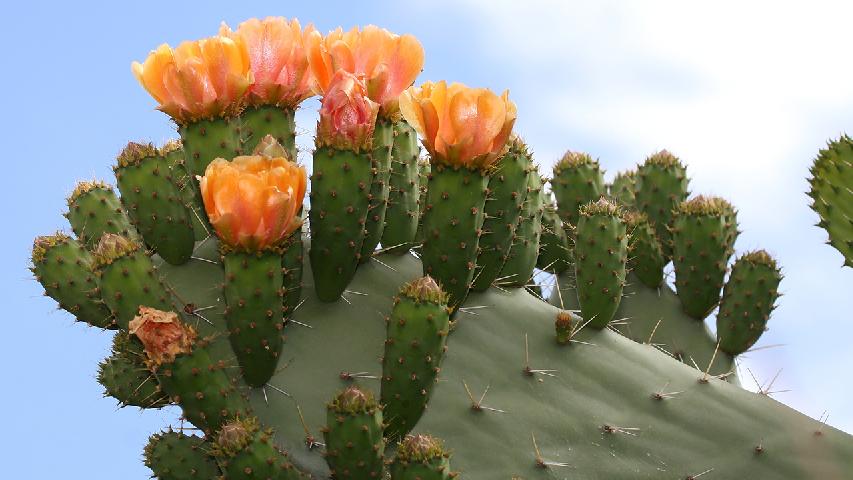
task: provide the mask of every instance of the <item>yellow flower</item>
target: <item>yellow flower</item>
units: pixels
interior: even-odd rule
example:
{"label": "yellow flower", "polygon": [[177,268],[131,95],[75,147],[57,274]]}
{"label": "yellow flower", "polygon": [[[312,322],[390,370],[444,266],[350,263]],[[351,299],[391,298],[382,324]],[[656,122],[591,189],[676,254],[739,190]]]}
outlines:
{"label": "yellow flower", "polygon": [[446,164],[455,167],[468,167],[485,168],[495,162],[503,151],[512,130],[517,114],[515,104],[508,99],[508,90],[499,96],[488,89],[468,87],[460,83],[454,83],[449,86],[443,81],[435,83],[426,81],[421,87],[411,87],[400,96],[400,108],[404,117],[419,133],[432,161]]}
{"label": "yellow flower", "polygon": [[365,85],[354,75],[344,70],[339,70],[332,79],[322,100],[316,137],[317,145],[359,151],[368,147],[371,142],[379,106],[367,97]]}
{"label": "yellow flower", "polygon": [[357,76],[365,82],[369,98],[381,106],[380,115],[387,117],[398,113],[397,100],[404,89],[411,86],[424,65],[424,51],[422,45],[414,36],[409,34],[400,36],[373,25],[368,25],[362,29],[356,28],[344,33],[341,28],[329,33],[324,39],[318,32],[312,35],[309,50],[309,60],[319,93],[327,92],[337,70],[344,70]]}
{"label": "yellow flower", "polygon": [[247,102],[254,105],[273,105],[292,108],[313,95],[313,78],[308,64],[307,49],[310,36],[317,31],[310,24],[303,29],[298,20],[294,19],[288,22],[284,17],[268,17],[263,20],[254,18],[241,23],[234,33],[224,22],[220,30],[221,35],[245,44],[248,53],[250,66],[254,82],[249,88],[247,95]]}
{"label": "yellow flower", "polygon": [[252,81],[248,53],[243,41],[219,36],[195,41],[184,42],[174,50],[166,44],[160,46],[148,56],[144,63],[133,62],[132,71],[140,83],[159,104],[158,109],[168,114],[177,122],[183,124],[207,118],[232,115],[238,112],[244,95]]}
{"label": "yellow flower", "polygon": [[307,183],[305,169],[282,157],[240,156],[231,161],[217,159],[209,164],[204,175],[199,181],[206,212],[220,239],[229,246],[250,251],[259,251],[278,244],[302,224],[297,215],[303,200]]}

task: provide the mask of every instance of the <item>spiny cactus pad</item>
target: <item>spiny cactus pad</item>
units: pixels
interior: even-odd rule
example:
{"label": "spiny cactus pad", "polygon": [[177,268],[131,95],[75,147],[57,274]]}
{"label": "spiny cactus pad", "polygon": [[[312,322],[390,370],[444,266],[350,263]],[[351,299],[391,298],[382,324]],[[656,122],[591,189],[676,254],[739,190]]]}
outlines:
{"label": "spiny cactus pad", "polygon": [[829,243],[843,255],[845,266],[853,267],[853,141],[848,135],[843,135],[837,140],[830,141],[825,149],[820,150],[811,168],[811,177],[809,181],[811,188],[808,194],[812,199],[812,208],[821,217],[818,225],[826,230],[829,236]]}
{"label": "spiny cactus pad", "polygon": [[[277,82],[309,68],[317,81],[326,79],[313,162],[310,210],[301,213],[306,171],[283,158],[265,162],[263,152],[295,158],[293,113],[303,95],[246,104],[243,94],[270,75],[253,75],[245,59],[282,55],[274,32],[255,43],[216,37],[185,45],[178,56],[165,44],[132,71],[176,122],[184,144],[133,145],[120,156],[117,170],[121,199],[103,182],[83,182],[72,193],[67,216],[76,239],[62,233],[35,239],[31,267],[48,294],[83,322],[118,330],[112,355],[101,364],[99,380],[121,404],[154,409],[173,402],[203,437],[170,431],[152,437],[144,459],[159,480],[206,479],[429,479],[649,479],[672,478],[841,479],[853,469],[852,437],[738,386],[733,356],[754,346],[773,308],[781,275],[774,259],[762,251],[741,255],[722,291],[716,341],[700,319],[716,304],[738,228],[733,206],[701,197],[688,201],[686,167],[663,150],[606,190],[600,165],[588,155],[570,153],[555,169],[556,212],[528,150],[511,136],[518,109],[505,94],[438,81],[407,90],[424,64],[417,40],[370,26],[330,43],[313,43],[312,63],[295,46]],[[550,304],[527,292],[536,264],[556,275]],[[842,187],[830,180],[813,182],[823,202]],[[677,295],[661,276],[674,251]],[[246,26],[284,31],[285,19],[272,17]],[[706,279],[711,295],[691,295],[696,282]],[[417,162],[416,130],[430,158]],[[209,180],[238,164],[228,182]],[[364,47],[376,62],[346,62],[365,54]],[[258,156],[233,158],[258,147]],[[180,90],[158,88],[164,84],[188,86]],[[468,295],[485,269],[489,275]]]}

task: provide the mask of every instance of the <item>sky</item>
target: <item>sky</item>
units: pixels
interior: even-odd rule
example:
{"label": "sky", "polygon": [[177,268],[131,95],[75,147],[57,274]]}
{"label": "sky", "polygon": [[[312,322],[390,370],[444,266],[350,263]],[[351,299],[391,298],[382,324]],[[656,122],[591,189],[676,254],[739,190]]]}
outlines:
{"label": "sky", "polygon": [[[131,76],[129,65],[162,42],[173,44],[214,34],[222,20],[234,26],[246,18],[280,15],[314,23],[321,31],[373,23],[399,33],[415,33],[426,49],[426,65],[419,81],[445,79],[499,90],[508,89],[520,112],[516,128],[531,146],[545,173],[566,149],[586,151],[599,158],[609,177],[665,147],[687,163],[692,192],[722,195],[738,207],[742,233],[735,248],[740,252],[763,247],[776,256],[783,267],[782,297],[759,346],[783,345],[751,353],[741,363],[763,383],[777,375],[774,398],[816,418],[828,412],[828,423],[852,433],[850,369],[853,364],[853,269],[843,268],[841,255],[829,246],[806,197],[808,168],[818,149],[853,125],[853,62],[849,62],[851,2],[753,2],[571,1],[289,2],[151,1],[143,2],[15,2],[3,8],[8,20],[0,33],[5,57],[0,83],[6,113],[0,117],[0,139],[7,150],[1,194],[7,220],[0,242],[4,346],[0,351],[4,382],[0,403],[10,433],[0,436],[0,459],[9,478],[145,478],[149,473],[138,459],[149,434],[176,420],[176,409],[151,412],[116,408],[94,379],[97,362],[108,354],[109,336],[73,323],[71,316],[56,309],[27,271],[32,238],[64,228],[65,198],[78,180],[113,177],[110,168],[119,149],[129,140],[162,141],[175,136],[173,126]],[[298,115],[299,143],[310,149],[317,101],[308,101]],[[746,372],[746,387],[756,388]]]}

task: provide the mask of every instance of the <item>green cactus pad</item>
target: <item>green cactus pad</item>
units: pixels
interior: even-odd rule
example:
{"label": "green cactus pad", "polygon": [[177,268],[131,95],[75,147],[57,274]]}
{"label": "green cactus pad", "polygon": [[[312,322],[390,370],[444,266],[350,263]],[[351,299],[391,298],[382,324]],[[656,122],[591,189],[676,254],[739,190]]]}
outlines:
{"label": "green cactus pad", "polygon": [[420,434],[407,436],[398,446],[396,455],[390,463],[390,469],[391,480],[448,480],[457,476],[450,470],[450,453],[446,451],[441,440],[428,435]]}
{"label": "green cactus pad", "polygon": [[715,197],[699,196],[679,205],[675,212],[671,230],[676,289],[687,314],[697,319],[703,319],[718,305],[729,258],[733,251],[732,229],[727,225],[733,209],[725,200]]}
{"label": "green cactus pad", "polygon": [[125,332],[118,332],[113,341],[112,354],[100,363],[97,377],[98,381],[105,389],[105,396],[116,398],[121,406],[136,406],[142,408],[159,408],[169,404],[168,396],[162,392],[159,383],[147,366],[145,354],[141,344],[136,338]]}
{"label": "green cactus pad", "polygon": [[325,457],[332,474],[332,478],[341,479],[366,480],[377,478],[382,478],[384,443],[382,425],[383,415],[371,392],[352,386],[339,393],[327,407],[327,423],[324,433],[326,445]]}
{"label": "green cactus pad", "polygon": [[636,202],[635,191],[635,185],[636,171],[632,170],[622,172],[618,172],[613,181],[607,188],[609,196],[620,204],[625,207],[634,207]]}
{"label": "green cactus pad", "polygon": [[285,480],[297,480],[306,477],[290,463],[287,453],[274,446],[272,429],[262,429],[259,425],[257,418],[250,418],[233,420],[223,426],[216,435],[216,440],[213,449],[213,454],[218,460],[225,478],[232,480],[247,480],[262,479]]}
{"label": "green cactus pad", "polygon": [[385,406],[382,413],[386,423],[385,436],[391,439],[401,438],[413,428],[425,410],[444,355],[449,326],[449,315],[446,302],[447,296],[431,277],[424,277],[405,285],[396,299],[390,316],[387,320],[387,334],[382,366],[381,404]]}
{"label": "green cactus pad", "polygon": [[554,167],[551,182],[551,188],[556,199],[559,215],[572,225],[577,225],[579,218],[579,210],[582,205],[596,200],[606,192],[602,171],[597,161],[585,153],[568,151]]}
{"label": "green cactus pad", "polygon": [[476,291],[485,291],[496,280],[509,256],[511,247],[516,230],[524,215],[522,208],[528,193],[529,177],[534,175],[531,165],[531,157],[526,145],[518,137],[510,143],[508,152],[499,159],[489,181],[483,228],[483,234],[480,239],[480,252],[477,259],[477,271],[472,289]]}
{"label": "green cactus pad", "polygon": [[671,225],[675,208],[688,197],[688,180],[685,168],[679,159],[665,149],[648,157],[643,164],[638,167],[635,179],[635,190],[636,208],[645,213],[652,224],[659,240],[665,257],[668,261],[672,254],[671,237],[669,229]]}
{"label": "green cactus pad", "polygon": [[428,159],[423,159],[418,162],[419,181],[418,179],[419,198],[418,202],[419,206],[419,221],[415,236],[415,244],[419,252],[424,240],[424,230],[423,230],[425,211],[426,211],[428,186],[429,179],[431,172],[431,165]]}
{"label": "green cactus pad", "polygon": [[539,255],[537,259],[536,267],[551,273],[559,274],[569,270],[574,261],[569,237],[553,202],[548,200],[544,206],[542,218],[542,230],[540,240]]}
{"label": "green cactus pad", "polygon": [[386,223],[382,235],[381,242],[383,250],[399,254],[406,253],[413,245],[420,216],[419,203],[420,193],[419,189],[418,164],[419,149],[415,130],[405,120],[401,119],[393,124],[393,144],[391,157],[389,183],[389,198],[385,216]]}
{"label": "green cactus pad", "polygon": [[717,319],[717,333],[721,350],[731,355],[737,355],[745,352],[755,344],[764,331],[778,295],[778,287],[782,277],[780,270],[773,258],[763,250],[746,253],[734,263],[730,277],[724,288]]}
{"label": "green cactus pad", "polygon": [[168,160],[151,144],[141,144],[130,142],[118,157],[118,164],[114,169],[121,197],[121,201],[145,243],[166,261],[173,264],[182,264],[189,260],[193,250],[195,237],[193,232],[192,213],[185,203],[180,189],[175,181]]}
{"label": "green cactus pad", "polygon": [[844,258],[844,266],[853,267],[853,141],[848,135],[843,135],[837,140],[830,141],[825,149],[821,149],[810,170],[811,174],[809,195],[812,199],[811,207],[820,217],[819,225],[829,234],[829,244],[838,250]]}
{"label": "green cactus pad", "polygon": [[68,199],[68,211],[65,215],[78,239],[90,250],[94,249],[101,237],[106,233],[118,234],[132,238],[137,238],[137,233],[123,209],[119,200],[110,186],[99,181],[80,182]]}
{"label": "green cactus pad", "polygon": [[629,237],[628,260],[628,267],[643,284],[651,288],[658,288],[663,281],[665,261],[659,241],[645,214],[637,211],[630,211],[625,214],[625,220],[627,224]]}
{"label": "green cactus pad", "polygon": [[579,326],[576,321],[568,311],[560,311],[557,315],[555,321],[556,342],[563,345],[569,344]]}
{"label": "green cactus pad", "polygon": [[450,296],[449,305],[454,309],[460,305],[466,297],[474,276],[479,240],[484,220],[484,207],[489,178],[484,171],[461,168],[455,169],[439,164],[433,165],[428,181],[427,196],[423,222],[424,242],[421,252],[425,275],[431,275]]}
{"label": "green cactus pad", "polygon": [[370,260],[380,242],[384,228],[389,195],[389,184],[391,169],[391,156],[394,139],[393,124],[387,119],[379,118],[376,123],[372,140],[371,163],[371,181],[369,197],[369,209],[366,219],[365,229],[366,233],[361,249],[360,263],[364,263]]}
{"label": "green cactus pad", "polygon": [[312,269],[315,273],[314,285],[317,296],[323,301],[329,302],[336,301],[344,291],[354,275],[360,259],[369,205],[369,193],[372,177],[370,154],[320,147],[315,150],[310,197],[312,208],[309,218],[312,242],[309,254]]}
{"label": "green cactus pad", "polygon": [[272,135],[280,145],[284,147],[288,155],[288,159],[295,162],[297,158],[295,114],[295,110],[291,108],[283,108],[275,106],[267,105],[263,106],[249,106],[240,113],[240,132],[242,139],[242,152],[253,152],[260,141],[267,135]]}
{"label": "green cactus pad", "polygon": [[184,418],[207,434],[217,431],[229,420],[250,415],[250,408],[246,399],[238,390],[226,369],[234,365],[228,365],[222,360],[215,360],[206,340],[198,340],[190,352],[178,355],[174,360],[155,366],[154,371],[163,391],[167,393],[172,401],[182,407]]}
{"label": "green cactus pad", "polygon": [[199,437],[169,430],[151,436],[145,448],[143,457],[145,465],[152,470],[154,479],[163,480],[207,480],[219,478],[220,471],[213,458],[208,455],[210,447],[204,439]]}
{"label": "green cactus pad", "polygon": [[80,242],[60,232],[53,235],[37,237],[33,244],[31,272],[45,289],[45,294],[57,301],[60,307],[74,315],[78,320],[99,328],[116,328],[116,323],[111,312],[101,299],[98,278],[94,271],[94,261],[91,255]]}
{"label": "green cactus pad", "polygon": [[203,120],[192,123],[181,125],[178,130],[182,140],[183,149],[188,170],[193,177],[204,175],[207,167],[214,159],[219,158],[230,160],[242,154],[240,119],[231,117]]}
{"label": "green cactus pad", "polygon": [[503,286],[524,287],[529,283],[538,259],[542,226],[542,218],[544,211],[544,200],[543,183],[538,174],[538,170],[535,166],[528,177],[526,198],[522,206],[521,221],[512,238],[512,244],[508,252],[507,258],[499,274],[497,284]]}
{"label": "green cactus pad", "polygon": [[282,258],[278,251],[269,251],[253,253],[230,251],[223,254],[225,276],[224,293],[226,305],[226,321],[229,332],[229,338],[246,383],[253,387],[263,386],[275,372],[283,346],[282,330],[284,325],[282,304],[283,284]]}
{"label": "green cactus pad", "polygon": [[603,198],[598,201],[586,204],[581,207],[580,216],[576,230],[575,249],[575,275],[579,303],[581,308],[581,316],[591,327],[599,329],[604,328],[611,322],[622,298],[623,288],[625,284],[628,240],[625,222],[621,215],[620,207]]}
{"label": "green cactus pad", "polygon": [[301,228],[292,233],[288,239],[282,245],[282,262],[283,314],[285,318],[290,317],[300,302],[302,297],[302,284],[304,256],[303,235]]}
{"label": "green cactus pad", "polygon": [[138,314],[140,305],[167,311],[175,310],[173,300],[159,276],[150,257],[133,241],[117,235],[104,234],[95,252],[96,271],[100,279],[101,297],[115,317],[117,324],[121,329],[126,330],[130,321]]}
{"label": "green cactus pad", "polygon": [[172,173],[172,179],[180,191],[183,202],[190,210],[195,240],[203,240],[208,237],[213,230],[208,220],[197,184],[193,177],[189,172],[186,165],[185,154],[180,140],[172,140],[165,143],[160,149],[160,154],[166,158]]}

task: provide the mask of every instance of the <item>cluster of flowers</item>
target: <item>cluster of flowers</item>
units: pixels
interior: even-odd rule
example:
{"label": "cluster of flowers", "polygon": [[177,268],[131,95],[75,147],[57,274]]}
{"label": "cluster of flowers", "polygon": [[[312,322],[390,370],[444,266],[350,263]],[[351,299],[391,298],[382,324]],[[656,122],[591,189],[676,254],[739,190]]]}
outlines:
{"label": "cluster of flowers", "polygon": [[[357,151],[369,148],[377,118],[405,119],[416,129],[432,161],[455,167],[486,168],[497,160],[508,141],[517,112],[506,91],[501,96],[482,88],[470,88],[460,83],[426,82],[419,87],[412,86],[424,63],[424,49],[413,35],[398,35],[373,25],[344,32],[340,27],[324,36],[311,25],[303,28],[297,20],[272,17],[242,22],[235,31],[223,23],[217,36],[182,43],[174,49],[164,43],[151,53],[143,63],[133,62],[132,69],[137,79],[158,103],[159,108],[180,125],[211,119],[234,116],[247,106],[274,106],[292,110],[312,95],[322,95],[316,145]],[[239,157],[211,163],[200,184],[207,212],[214,227],[223,241],[249,248],[276,244],[300,226],[296,216],[305,192],[305,169],[291,164],[296,159]]]}

